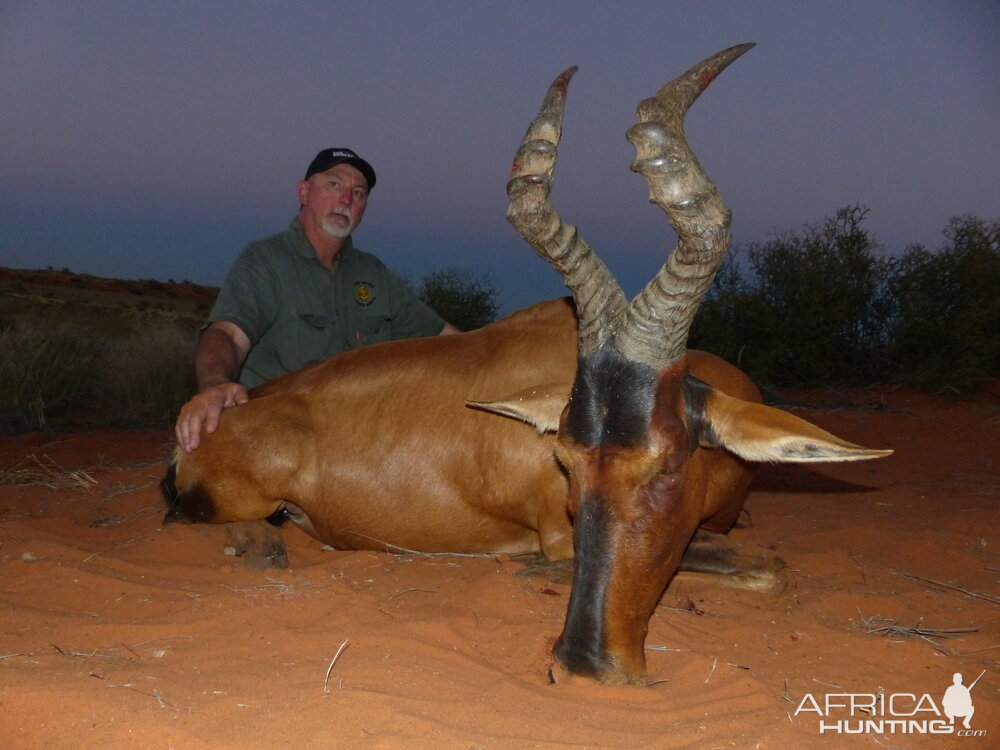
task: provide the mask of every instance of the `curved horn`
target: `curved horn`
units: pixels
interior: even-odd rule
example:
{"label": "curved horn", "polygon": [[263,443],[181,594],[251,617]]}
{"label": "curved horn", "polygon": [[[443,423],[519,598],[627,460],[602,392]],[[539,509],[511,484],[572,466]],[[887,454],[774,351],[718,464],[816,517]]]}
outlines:
{"label": "curved horn", "polygon": [[576,227],[566,224],[552,208],[549,195],[561,132],[567,89],[571,77],[578,70],[575,66],[563,72],[551,85],[536,118],[530,126],[515,156],[507,189],[510,202],[506,216],[523,239],[560,274],[573,295],[579,321],[579,344],[581,357],[594,353],[610,338],[614,326],[624,311],[626,300],[620,286],[602,261],[578,234]]}
{"label": "curved horn", "polygon": [[729,244],[730,212],[687,144],[684,134],[683,119],[689,107],[717,76],[734,60],[753,47],[752,43],[731,47],[703,61],[666,85],[653,97],[642,102],[638,109],[639,122],[628,131],[628,138],[637,150],[637,157],[631,168],[645,177],[650,188],[650,200],[666,212],[680,241],[658,274],[629,305],[625,319],[616,335],[615,347],[628,359],[645,363],[659,370],[683,358],[691,322],[723,259]]}

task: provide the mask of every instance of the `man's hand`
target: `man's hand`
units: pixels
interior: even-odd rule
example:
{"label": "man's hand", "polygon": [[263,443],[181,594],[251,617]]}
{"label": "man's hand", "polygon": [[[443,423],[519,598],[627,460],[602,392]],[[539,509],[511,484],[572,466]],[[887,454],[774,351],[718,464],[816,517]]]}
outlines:
{"label": "man's hand", "polygon": [[211,433],[217,429],[221,413],[224,408],[246,403],[249,399],[246,388],[238,383],[228,382],[207,388],[197,394],[182,407],[175,428],[176,436],[182,450],[189,453],[200,445],[202,432]]}
{"label": "man's hand", "polygon": [[195,359],[195,371],[199,392],[181,408],[175,428],[175,434],[182,450],[189,453],[200,444],[202,432],[211,433],[217,429],[222,409],[248,402],[247,389],[234,381],[250,348],[250,340],[238,326],[228,321],[215,321],[205,329],[200,337]]}

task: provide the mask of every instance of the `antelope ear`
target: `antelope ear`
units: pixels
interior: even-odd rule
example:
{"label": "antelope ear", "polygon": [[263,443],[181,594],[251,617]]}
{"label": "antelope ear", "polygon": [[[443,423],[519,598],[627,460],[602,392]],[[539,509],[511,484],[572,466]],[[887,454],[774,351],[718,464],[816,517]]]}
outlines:
{"label": "antelope ear", "polygon": [[535,427],[539,434],[557,431],[562,412],[568,402],[572,387],[572,383],[550,383],[532,387],[492,401],[480,401],[466,400],[466,406],[523,421]]}
{"label": "antelope ear", "polygon": [[699,441],[705,447],[723,447],[744,459],[755,462],[798,462],[805,463],[867,460],[891,455],[892,450],[867,449],[841,439],[804,420],[776,408],[731,397],[715,389],[709,389],[703,402],[705,424],[699,431]]}

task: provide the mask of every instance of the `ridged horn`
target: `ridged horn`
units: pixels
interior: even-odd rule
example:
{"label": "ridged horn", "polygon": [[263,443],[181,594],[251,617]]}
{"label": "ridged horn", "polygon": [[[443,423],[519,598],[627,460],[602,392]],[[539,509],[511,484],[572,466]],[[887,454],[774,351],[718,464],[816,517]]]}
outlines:
{"label": "ridged horn", "polygon": [[557,77],[550,87],[537,116],[528,129],[514,159],[506,192],[510,200],[506,217],[526,242],[560,274],[573,296],[579,321],[579,347],[581,357],[596,352],[612,335],[614,326],[624,312],[627,302],[619,285],[609,270],[588,244],[579,235],[575,226],[566,224],[551,205],[550,192],[561,132],[568,84],[576,69],[575,65]]}
{"label": "ridged horn", "polygon": [[631,360],[645,363],[659,371],[684,357],[691,322],[728,249],[730,212],[687,144],[684,133],[684,116],[693,102],[730,63],[753,47],[753,43],[734,46],[703,61],[667,84],[653,97],[642,102],[638,109],[638,123],[629,130],[628,138],[637,150],[637,158],[630,168],[646,177],[650,192],[650,200],[664,210],[680,241],[657,275],[628,306],[624,320],[616,332],[614,344],[621,354]]}

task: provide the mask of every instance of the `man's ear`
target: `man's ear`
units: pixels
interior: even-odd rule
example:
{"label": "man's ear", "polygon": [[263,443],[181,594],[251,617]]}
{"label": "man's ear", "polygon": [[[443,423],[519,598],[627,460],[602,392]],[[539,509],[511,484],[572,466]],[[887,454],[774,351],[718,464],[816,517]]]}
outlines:
{"label": "man's ear", "polygon": [[529,388],[499,399],[488,401],[479,401],[467,400],[466,405],[473,408],[520,420],[535,427],[539,434],[557,431],[562,412],[568,402],[572,387],[572,383],[550,383]]}
{"label": "man's ear", "polygon": [[300,204],[300,208],[305,205],[305,199],[308,192],[309,183],[308,180],[300,180],[297,185],[297,196],[299,200]]}
{"label": "man's ear", "polygon": [[715,389],[709,389],[703,401],[703,425],[699,432],[699,443],[704,447],[722,447],[749,461],[758,462],[798,462],[805,463],[867,460],[891,455],[892,450],[867,449],[841,439],[806,421],[781,410],[758,403],[743,401],[727,395]]}

